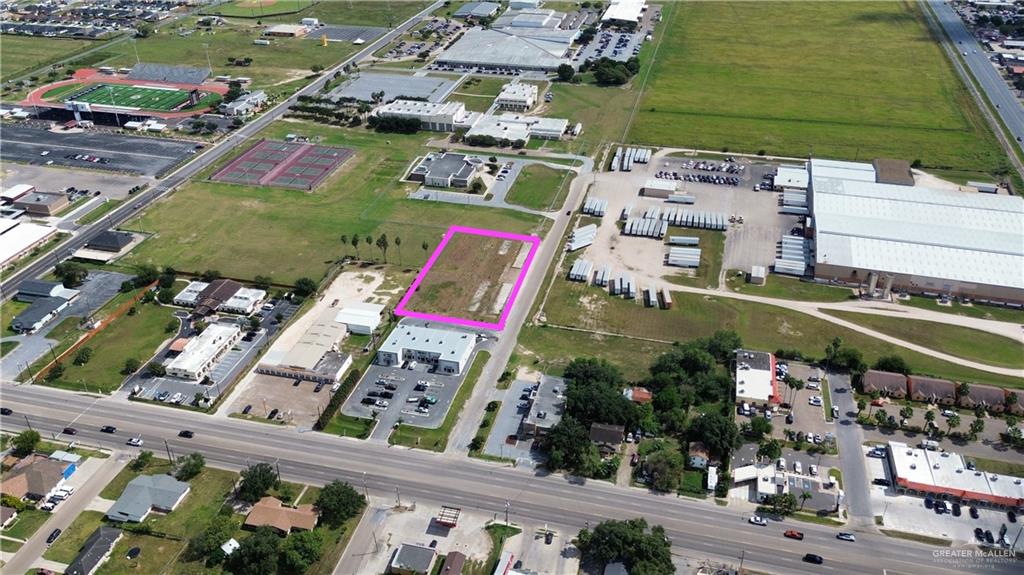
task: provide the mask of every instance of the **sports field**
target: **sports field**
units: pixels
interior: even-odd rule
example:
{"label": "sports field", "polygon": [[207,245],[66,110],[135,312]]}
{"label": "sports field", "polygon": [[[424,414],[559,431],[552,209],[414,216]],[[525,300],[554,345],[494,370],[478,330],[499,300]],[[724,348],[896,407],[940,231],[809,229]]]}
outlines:
{"label": "sports field", "polygon": [[101,83],[89,85],[82,89],[64,96],[63,101],[75,101],[101,105],[105,105],[161,111],[172,111],[189,99],[189,92],[184,90],[169,88],[159,88],[122,84],[111,84]]}
{"label": "sports field", "polygon": [[343,148],[300,143],[261,140],[210,178],[216,181],[254,185],[277,186],[305,190],[312,190],[317,186],[331,173],[352,156],[353,150]]}
{"label": "sports field", "polygon": [[628,135],[629,142],[754,152],[803,157],[809,155],[865,161],[880,157],[920,159],[925,166],[992,173],[1009,164],[977,108],[926,25],[917,2],[681,2],[665,17],[666,37],[659,50],[637,114]]}

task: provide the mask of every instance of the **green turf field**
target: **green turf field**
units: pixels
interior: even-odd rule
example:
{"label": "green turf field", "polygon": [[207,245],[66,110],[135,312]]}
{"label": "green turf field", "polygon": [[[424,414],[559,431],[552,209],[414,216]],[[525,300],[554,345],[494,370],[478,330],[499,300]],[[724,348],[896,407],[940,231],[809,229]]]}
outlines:
{"label": "green turf field", "polygon": [[880,157],[920,159],[925,166],[992,173],[1008,165],[1006,157],[935,39],[931,36],[917,2],[723,2],[680,2],[665,17],[666,34],[628,136],[630,142],[753,152],[765,149],[769,154],[829,157],[866,161]]}
{"label": "green turf field", "polygon": [[176,89],[166,89],[120,84],[95,84],[82,90],[91,90],[82,95],[64,94],[64,101],[72,100],[93,104],[137,108],[161,111],[171,111],[188,100],[189,92],[184,90]]}

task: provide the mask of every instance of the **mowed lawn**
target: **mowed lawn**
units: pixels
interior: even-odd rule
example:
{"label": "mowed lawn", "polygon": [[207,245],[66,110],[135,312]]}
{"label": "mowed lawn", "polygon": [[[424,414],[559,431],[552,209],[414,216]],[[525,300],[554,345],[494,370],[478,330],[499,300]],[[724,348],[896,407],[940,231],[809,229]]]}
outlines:
{"label": "mowed lawn", "polygon": [[765,2],[681,2],[664,21],[669,33],[659,51],[637,115],[629,135],[629,142],[754,152],[764,149],[770,154],[869,160],[879,157],[918,159],[926,166],[992,173],[1008,162],[966,90],[927,27],[918,2]]}
{"label": "mowed lawn", "polygon": [[[340,242],[341,235],[378,238],[384,232],[389,238],[388,262],[408,266],[422,266],[450,225],[459,224],[519,233],[537,232],[541,225],[540,218],[517,211],[406,199],[407,186],[399,181],[430,135],[377,134],[363,128],[345,129],[304,122],[276,122],[259,136],[282,140],[287,132],[321,137],[320,143],[355,148],[356,155],[312,193],[277,188],[246,186],[199,181],[192,182],[127,225],[159,234],[143,243],[129,256],[128,263],[150,262],[189,271],[216,269],[228,276],[244,278],[266,275],[278,282],[291,282],[304,276],[319,280],[333,262],[344,255],[357,255],[357,250]],[[359,258],[383,261],[384,252],[362,241],[358,247]],[[202,226],[196,226],[196,206],[202,206]]]}
{"label": "mowed lawn", "polygon": [[795,349],[810,357],[823,358],[825,345],[838,335],[847,345],[860,349],[869,365],[881,356],[895,353],[903,357],[915,373],[932,375],[956,380],[1024,388],[1024,380],[975,370],[892,345],[843,327],[791,310],[766,304],[680,292],[672,292],[674,305],[672,309],[645,308],[638,302],[610,296],[606,290],[556,278],[543,311],[547,322],[555,325],[674,342],[709,336],[717,330],[730,329],[740,334],[746,346],[762,350]]}
{"label": "mowed lawn", "polygon": [[908,319],[834,310],[823,310],[829,314],[889,335],[958,357],[996,366],[1016,368],[1024,368],[1024,343],[1009,338],[970,328],[929,321]]}
{"label": "mowed lawn", "polygon": [[[316,2],[309,0],[237,0],[232,2],[203,11],[203,13],[220,14],[227,16],[261,16],[260,7],[262,3],[262,14],[272,14],[259,19],[265,23],[298,23],[301,18],[317,18],[322,22],[334,25],[358,25],[386,27],[390,22],[394,27],[427,7],[431,3],[423,0],[390,0],[384,3],[379,0],[361,1],[323,0]],[[297,14],[272,15],[287,12],[293,12],[297,8],[301,11]]]}
{"label": "mowed lawn", "polygon": [[0,39],[0,49],[2,49],[2,58],[0,58],[0,79],[6,79],[10,75],[30,72],[35,68],[39,68],[92,46],[97,46],[102,43],[85,40],[33,37],[4,34]]}
{"label": "mowed lawn", "polygon": [[746,282],[747,272],[736,270],[729,270],[726,280],[727,287],[731,290],[736,292],[772,298],[805,301],[830,302],[844,301],[855,297],[854,291],[848,288],[833,286],[812,282],[806,282],[794,277],[772,274],[767,277],[764,285],[757,285]]}
{"label": "mowed lawn", "polygon": [[[172,26],[161,27],[148,38],[138,40],[133,43],[126,42],[111,48],[119,55],[104,63],[112,67],[130,66],[136,63],[135,48],[142,62],[207,67],[207,52],[203,44],[209,45],[209,58],[213,71],[212,75],[250,76],[253,86],[262,87],[308,75],[314,65],[329,67],[355,52],[357,47],[345,42],[330,42],[326,48],[312,39],[292,38],[271,38],[271,46],[254,45],[253,40],[261,38],[263,26],[258,26],[255,21],[240,21],[215,28],[211,34],[198,30],[187,36],[179,36]],[[251,66],[241,67],[229,65],[228,58],[252,58]],[[186,27],[194,25],[195,19],[184,19],[181,24]]]}
{"label": "mowed lawn", "polygon": [[570,182],[574,179],[576,174],[567,170],[556,169],[540,164],[530,164],[521,171],[505,199],[510,203],[534,209],[549,211],[559,209],[564,201],[569,189]]}

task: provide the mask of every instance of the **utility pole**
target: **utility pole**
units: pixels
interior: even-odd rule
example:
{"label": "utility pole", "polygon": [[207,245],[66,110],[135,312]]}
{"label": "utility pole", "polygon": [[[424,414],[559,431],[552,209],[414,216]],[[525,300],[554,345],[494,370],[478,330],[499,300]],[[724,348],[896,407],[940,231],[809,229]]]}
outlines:
{"label": "utility pole", "polygon": [[509,519],[510,501],[506,500],[505,503],[505,524],[509,526]]}
{"label": "utility pole", "polygon": [[397,507],[401,507],[400,491],[398,486],[396,486],[396,491]]}
{"label": "utility pole", "polygon": [[367,483],[367,474],[364,470],[363,474],[363,478],[364,496],[368,503],[369,499]]}
{"label": "utility pole", "polygon": [[276,468],[278,481],[280,481],[281,477],[280,469],[279,464],[279,458],[275,460],[275,466]]}
{"label": "utility pole", "polygon": [[745,558],[745,549],[741,550],[741,560],[739,568],[739,573],[742,574],[743,570],[743,566]]}
{"label": "utility pole", "polygon": [[169,445],[166,439],[164,439],[165,447],[168,457],[169,461],[173,464],[174,463],[174,459],[170,449],[169,450]]}
{"label": "utility pole", "polygon": [[25,418],[26,424],[29,430],[33,430],[33,429],[26,414],[23,414],[24,418]]}

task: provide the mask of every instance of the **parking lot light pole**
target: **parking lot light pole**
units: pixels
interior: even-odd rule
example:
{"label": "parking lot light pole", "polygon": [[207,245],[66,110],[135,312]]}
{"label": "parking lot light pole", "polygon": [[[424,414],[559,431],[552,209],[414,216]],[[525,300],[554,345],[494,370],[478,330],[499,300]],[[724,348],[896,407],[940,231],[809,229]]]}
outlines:
{"label": "parking lot light pole", "polygon": [[505,522],[506,526],[509,525],[509,521],[510,501],[506,499],[505,504]]}
{"label": "parking lot light pole", "polygon": [[367,474],[364,470],[362,479],[363,481],[364,493],[364,497],[367,501],[368,504],[369,500],[369,499],[367,483]]}

